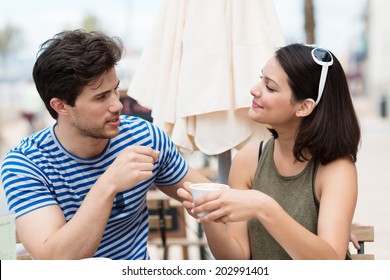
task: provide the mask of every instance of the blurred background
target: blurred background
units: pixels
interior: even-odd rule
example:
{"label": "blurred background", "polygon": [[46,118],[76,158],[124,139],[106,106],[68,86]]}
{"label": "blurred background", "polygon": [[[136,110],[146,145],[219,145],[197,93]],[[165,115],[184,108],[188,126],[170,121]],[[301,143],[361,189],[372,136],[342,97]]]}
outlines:
{"label": "blurred background", "polygon": [[[390,155],[390,130],[388,100],[390,92],[390,24],[388,16],[390,2],[383,0],[273,0],[286,43],[299,42],[315,43],[331,50],[342,62],[349,81],[350,89],[362,128],[362,142],[357,164],[359,175],[359,200],[355,215],[355,223],[375,226],[375,243],[367,245],[368,249],[375,254],[376,259],[390,259],[390,205],[388,201],[390,197],[390,174],[387,161]],[[92,0],[71,0],[63,1],[41,0],[16,0],[12,1],[0,0],[1,5],[0,16],[0,160],[4,157],[5,153],[24,137],[52,123],[32,83],[31,72],[39,46],[46,40],[62,30],[81,28],[88,30],[100,30],[110,35],[122,38],[126,48],[126,55],[118,66],[118,75],[121,80],[121,89],[127,89],[137,68],[137,64],[144,48],[148,41],[156,18],[163,4],[163,0],[116,0],[112,1]],[[0,214],[8,212],[2,188],[0,188]]]}

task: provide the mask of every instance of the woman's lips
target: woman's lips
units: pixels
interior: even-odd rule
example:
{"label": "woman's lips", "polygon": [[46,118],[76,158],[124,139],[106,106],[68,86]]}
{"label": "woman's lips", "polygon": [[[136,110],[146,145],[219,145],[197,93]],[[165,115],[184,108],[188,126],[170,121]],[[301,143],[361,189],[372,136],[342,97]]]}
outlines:
{"label": "woman's lips", "polygon": [[252,108],[264,108],[258,104],[254,101],[252,101]]}

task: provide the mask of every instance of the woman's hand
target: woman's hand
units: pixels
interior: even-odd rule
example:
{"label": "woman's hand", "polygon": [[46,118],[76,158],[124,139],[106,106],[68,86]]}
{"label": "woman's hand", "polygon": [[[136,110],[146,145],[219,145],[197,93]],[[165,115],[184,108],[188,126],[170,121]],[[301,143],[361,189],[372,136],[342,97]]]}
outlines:
{"label": "woman's hand", "polygon": [[212,211],[212,212],[203,217],[199,217],[199,222],[206,222],[211,221],[223,223],[232,222],[246,221],[252,218],[255,218],[256,211],[259,211],[259,205],[261,204],[261,200],[264,194],[258,191],[251,190],[247,190],[227,189],[229,190],[224,190],[213,192],[198,198],[194,202],[194,212],[197,213],[204,211]]}
{"label": "woman's hand", "polygon": [[360,249],[361,249],[359,242],[354,234],[351,231],[350,236],[350,240],[352,243],[355,249],[359,250]]}

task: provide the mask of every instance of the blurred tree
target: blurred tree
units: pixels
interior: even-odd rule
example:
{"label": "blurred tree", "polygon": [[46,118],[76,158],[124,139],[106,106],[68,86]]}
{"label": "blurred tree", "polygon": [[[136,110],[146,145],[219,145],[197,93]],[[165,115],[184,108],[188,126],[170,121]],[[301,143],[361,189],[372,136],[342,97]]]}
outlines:
{"label": "blurred tree", "polygon": [[315,25],[314,10],[313,1],[311,0],[305,0],[304,5],[305,28],[306,39],[306,43],[310,44],[314,44],[315,42]]}
{"label": "blurred tree", "polygon": [[86,16],[85,16],[82,21],[82,28],[86,31],[88,32],[93,31],[102,31],[101,29],[101,25],[99,19],[95,16],[91,14],[90,14]]}
{"label": "blurred tree", "polygon": [[7,78],[8,74],[7,67],[8,60],[10,55],[15,52],[21,47],[22,39],[22,32],[18,27],[8,24],[2,29],[0,29],[0,52],[1,66],[3,69],[4,74],[4,78]]}

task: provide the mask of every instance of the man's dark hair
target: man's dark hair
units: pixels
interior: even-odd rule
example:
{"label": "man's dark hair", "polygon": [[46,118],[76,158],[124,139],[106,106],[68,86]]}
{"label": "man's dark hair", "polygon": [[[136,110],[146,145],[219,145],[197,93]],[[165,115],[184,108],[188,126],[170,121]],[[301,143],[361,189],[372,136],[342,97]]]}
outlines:
{"label": "man's dark hair", "polygon": [[123,49],[123,42],[117,37],[110,37],[100,32],[86,32],[79,29],[72,31],[64,31],[55,35],[53,38],[48,40],[41,45],[37,57],[33,70],[33,78],[37,89],[46,107],[50,114],[54,119],[58,119],[58,114],[50,105],[51,98],[59,98],[69,105],[74,106],[76,100],[84,87],[96,81],[100,76],[114,67],[121,60]]}

